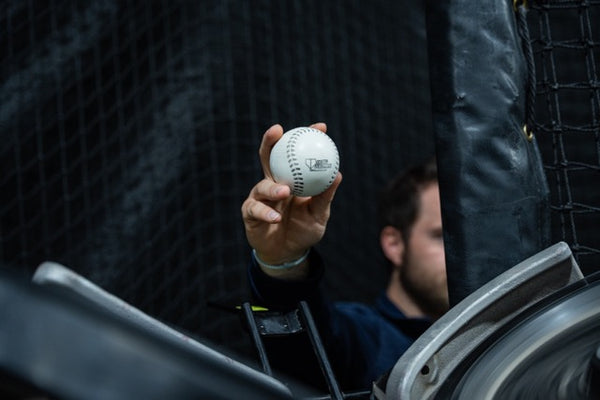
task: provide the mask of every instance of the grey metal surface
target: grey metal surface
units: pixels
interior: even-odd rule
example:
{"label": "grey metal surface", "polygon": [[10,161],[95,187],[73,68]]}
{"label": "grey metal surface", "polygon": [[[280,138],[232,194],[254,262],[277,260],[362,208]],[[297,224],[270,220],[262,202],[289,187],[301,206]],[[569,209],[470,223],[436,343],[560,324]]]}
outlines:
{"label": "grey metal surface", "polygon": [[[38,267],[32,279],[34,283],[59,290],[68,295],[74,295],[86,300],[115,316],[133,324],[154,337],[164,338],[168,342],[173,342],[186,351],[189,357],[197,363],[203,364],[214,371],[221,371],[223,378],[220,382],[230,380],[231,387],[223,387],[222,392],[226,399],[232,387],[246,385],[247,391],[243,395],[261,399],[267,393],[269,397],[278,398],[293,398],[290,390],[280,381],[227,356],[155,319],[101,288],[90,281],[62,265],[52,262],[45,262]],[[209,386],[214,385],[217,381],[205,382]],[[112,333],[99,331],[99,335]],[[92,366],[81,365],[83,368]]]}
{"label": "grey metal surface", "polygon": [[589,370],[591,360],[600,343],[600,284],[584,288],[558,303],[541,311],[517,326],[510,332],[494,343],[471,367],[464,375],[455,400],[547,399],[549,395],[558,399],[578,400],[592,399],[590,384],[600,384],[589,382]]}
{"label": "grey metal surface", "polygon": [[433,399],[454,369],[461,364],[468,355],[500,328],[528,307],[551,295],[558,290],[583,279],[583,276],[567,244],[560,242],[536,254],[511,268],[477,290],[451,309],[418,339],[398,361],[391,372],[387,384],[384,399],[422,400]]}

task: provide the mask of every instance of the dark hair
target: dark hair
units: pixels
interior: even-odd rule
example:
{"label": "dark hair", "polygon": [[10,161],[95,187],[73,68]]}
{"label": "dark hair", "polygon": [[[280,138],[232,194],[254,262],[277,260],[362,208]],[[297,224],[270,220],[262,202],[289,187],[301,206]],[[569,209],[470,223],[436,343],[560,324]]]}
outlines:
{"label": "dark hair", "polygon": [[420,206],[419,195],[422,189],[429,184],[434,183],[438,181],[436,160],[432,158],[424,163],[409,168],[395,177],[386,187],[380,195],[378,206],[378,221],[380,230],[387,226],[392,226],[399,230],[403,236],[404,240],[408,240],[413,225],[418,215]]}

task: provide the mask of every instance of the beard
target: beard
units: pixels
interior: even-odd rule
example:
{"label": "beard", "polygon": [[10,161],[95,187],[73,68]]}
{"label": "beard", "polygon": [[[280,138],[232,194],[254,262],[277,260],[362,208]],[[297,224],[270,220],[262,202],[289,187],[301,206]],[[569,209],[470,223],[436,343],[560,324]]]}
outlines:
{"label": "beard", "polygon": [[400,283],[415,302],[425,313],[435,319],[441,317],[449,308],[449,302],[447,284],[447,280],[437,276],[431,276],[423,273],[422,268],[417,264],[411,261],[410,253],[406,250],[399,276]]}

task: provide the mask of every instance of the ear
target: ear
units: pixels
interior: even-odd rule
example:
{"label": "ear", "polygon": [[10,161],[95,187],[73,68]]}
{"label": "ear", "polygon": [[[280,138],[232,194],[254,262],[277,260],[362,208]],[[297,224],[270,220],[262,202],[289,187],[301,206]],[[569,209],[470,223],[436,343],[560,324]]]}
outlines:
{"label": "ear", "polygon": [[398,229],[391,226],[385,226],[380,233],[380,244],[383,252],[387,259],[390,260],[395,267],[401,266],[403,260],[405,248],[405,244],[401,233]]}

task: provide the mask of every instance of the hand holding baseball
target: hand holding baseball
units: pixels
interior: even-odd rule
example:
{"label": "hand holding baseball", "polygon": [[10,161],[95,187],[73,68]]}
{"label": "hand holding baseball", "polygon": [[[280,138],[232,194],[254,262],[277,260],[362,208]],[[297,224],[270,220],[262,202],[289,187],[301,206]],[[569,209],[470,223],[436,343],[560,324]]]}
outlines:
{"label": "hand holding baseball", "polygon": [[[283,137],[283,128],[279,125],[274,125],[266,131],[263,136],[259,151],[259,155],[265,178],[256,184],[243,204],[241,209],[247,237],[249,243],[256,251],[261,260],[269,264],[278,265],[298,259],[311,247],[320,241],[323,237],[330,214],[330,206],[342,178],[341,174],[337,172],[329,187],[320,194],[309,197],[300,197],[292,195],[290,188],[287,184],[279,184],[275,182],[270,167],[270,159],[272,147]],[[323,132],[326,132],[326,125],[321,123],[310,126]]]}
{"label": "hand holding baseball", "polygon": [[269,162],[270,170],[275,182],[288,185],[293,195],[303,197],[319,195],[330,186],[337,175],[339,167],[339,156],[336,145],[330,137],[324,132],[312,127],[299,127],[286,132],[272,148]]}

